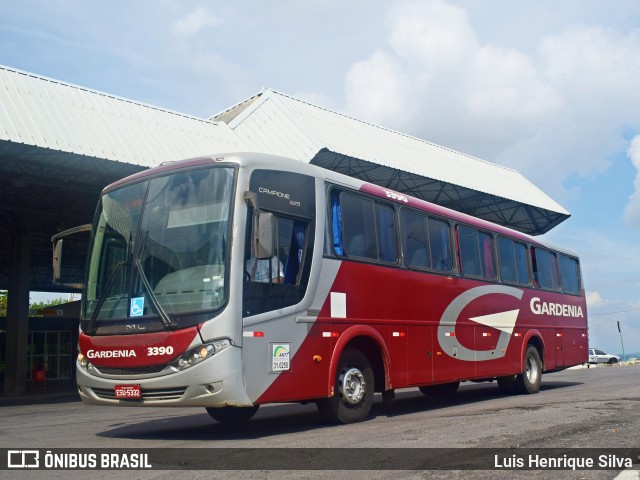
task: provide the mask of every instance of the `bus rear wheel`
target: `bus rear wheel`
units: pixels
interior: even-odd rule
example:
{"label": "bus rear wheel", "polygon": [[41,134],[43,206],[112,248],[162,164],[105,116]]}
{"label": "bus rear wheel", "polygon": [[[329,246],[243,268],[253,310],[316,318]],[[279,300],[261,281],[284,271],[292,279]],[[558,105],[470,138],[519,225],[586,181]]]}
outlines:
{"label": "bus rear wheel", "polygon": [[319,399],[316,403],[321,415],[331,423],[354,423],[362,421],[368,416],[373,402],[374,384],[374,377],[372,368],[368,359],[360,350],[349,348],[343,352],[337,369],[334,385],[334,393],[332,397]]}
{"label": "bus rear wheel", "polygon": [[541,382],[542,368],[542,364],[539,353],[536,347],[529,345],[526,351],[524,359],[524,370],[522,374],[517,376],[516,385],[516,389],[518,393],[531,394],[539,393]]}
{"label": "bus rear wheel", "polygon": [[243,423],[252,418],[259,409],[259,404],[252,407],[242,407],[230,406],[219,408],[214,408],[206,407],[207,411],[212,418],[221,423],[230,424],[234,424]]}

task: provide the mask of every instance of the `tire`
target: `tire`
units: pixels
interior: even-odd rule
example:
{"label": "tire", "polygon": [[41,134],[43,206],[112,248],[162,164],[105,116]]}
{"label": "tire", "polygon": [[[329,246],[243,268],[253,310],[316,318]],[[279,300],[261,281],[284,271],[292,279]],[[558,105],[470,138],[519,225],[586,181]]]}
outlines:
{"label": "tire", "polygon": [[608,364],[612,365],[618,363],[618,360],[615,358],[611,358],[610,360],[609,358]]}
{"label": "tire", "polygon": [[513,395],[519,392],[517,390],[517,385],[518,377],[514,375],[499,377],[497,379],[498,386],[501,392],[508,395]]}
{"label": "tire", "polygon": [[342,353],[336,373],[334,385],[334,396],[327,398],[319,399],[316,403],[321,414],[328,422],[347,424],[363,421],[369,414],[373,402],[374,386],[374,377],[372,368],[368,359],[360,350],[349,348]]}
{"label": "tire", "polygon": [[539,353],[536,347],[529,345],[527,348],[524,359],[524,370],[522,374],[517,376],[517,379],[515,383],[517,393],[530,394],[535,394],[539,392],[541,383],[542,368],[542,364]]}
{"label": "tire", "polygon": [[238,407],[230,406],[219,408],[212,408],[206,407],[207,411],[212,418],[221,423],[228,424],[238,424],[243,423],[252,418],[259,409],[259,404],[252,407]]}
{"label": "tire", "polygon": [[453,397],[457,391],[459,387],[460,381],[454,382],[435,385],[419,387],[420,391],[425,395],[438,400],[447,400]]}

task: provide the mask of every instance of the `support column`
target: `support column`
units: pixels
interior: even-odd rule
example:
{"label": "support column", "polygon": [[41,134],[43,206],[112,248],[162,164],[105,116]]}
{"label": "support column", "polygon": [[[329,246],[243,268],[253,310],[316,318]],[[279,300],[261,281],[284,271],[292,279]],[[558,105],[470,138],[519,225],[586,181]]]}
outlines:
{"label": "support column", "polygon": [[6,362],[4,388],[4,395],[9,396],[18,396],[26,393],[28,330],[29,293],[31,270],[31,235],[27,233],[13,235],[12,240],[11,265],[9,275],[9,286],[7,304],[6,343]]}

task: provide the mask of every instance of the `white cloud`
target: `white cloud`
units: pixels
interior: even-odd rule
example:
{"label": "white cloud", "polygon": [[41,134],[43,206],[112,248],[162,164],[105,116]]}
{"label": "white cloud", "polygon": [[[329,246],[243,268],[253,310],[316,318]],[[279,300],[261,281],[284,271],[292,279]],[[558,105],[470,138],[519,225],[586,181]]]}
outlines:
{"label": "white cloud", "polygon": [[[402,63],[398,58],[383,51],[377,51],[368,60],[355,63],[347,74],[346,79],[346,87],[348,102],[347,110],[355,116],[376,124],[401,125],[410,110],[410,96],[411,86],[409,76],[403,74]],[[376,81],[371,81],[373,75]]]}
{"label": "white cloud", "polygon": [[640,130],[640,91],[636,86],[640,73],[640,30],[622,33],[595,27],[570,26],[556,34],[540,38],[537,49],[531,52],[482,43],[469,21],[465,10],[441,0],[405,0],[394,5],[387,16],[387,49],[373,51],[369,58],[354,63],[346,76],[346,109],[349,114],[430,140],[491,161],[514,167],[553,196],[566,196],[563,183],[571,175],[588,176],[605,171],[610,165],[610,156],[626,148],[623,129]]}
{"label": "white cloud", "polygon": [[632,226],[640,227],[640,134],[632,140],[631,145],[628,151],[628,155],[637,171],[634,183],[635,191],[630,197],[625,209],[624,216],[626,222]]}
{"label": "white cloud", "polygon": [[586,293],[586,300],[588,308],[596,308],[607,304],[609,302],[602,298],[601,293],[594,291],[590,291]]}
{"label": "white cloud", "polygon": [[192,37],[204,29],[208,27],[216,26],[221,24],[222,20],[213,15],[209,9],[203,6],[199,6],[189,13],[172,23],[170,29],[172,34],[176,37],[185,39]]}
{"label": "white cloud", "polygon": [[443,1],[431,1],[427,2],[413,1],[402,1],[395,4],[387,17],[387,27],[389,31],[389,43],[395,52],[412,65],[422,65],[434,70],[457,68],[460,63],[473,56],[473,52],[477,47],[476,37],[464,10]]}

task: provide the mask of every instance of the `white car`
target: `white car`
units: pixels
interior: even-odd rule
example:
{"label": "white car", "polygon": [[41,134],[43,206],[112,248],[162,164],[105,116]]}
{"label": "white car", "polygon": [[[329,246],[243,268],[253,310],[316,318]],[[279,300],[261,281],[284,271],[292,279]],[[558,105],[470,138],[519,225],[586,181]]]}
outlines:
{"label": "white car", "polygon": [[588,363],[593,364],[598,364],[602,363],[607,364],[614,364],[620,362],[620,357],[616,355],[607,354],[601,350],[594,348],[589,348],[589,358]]}

